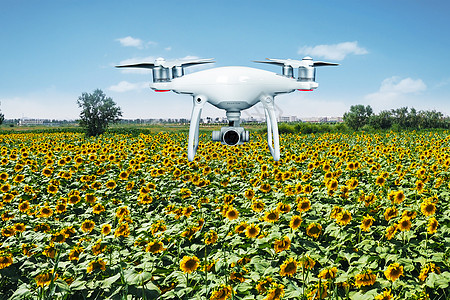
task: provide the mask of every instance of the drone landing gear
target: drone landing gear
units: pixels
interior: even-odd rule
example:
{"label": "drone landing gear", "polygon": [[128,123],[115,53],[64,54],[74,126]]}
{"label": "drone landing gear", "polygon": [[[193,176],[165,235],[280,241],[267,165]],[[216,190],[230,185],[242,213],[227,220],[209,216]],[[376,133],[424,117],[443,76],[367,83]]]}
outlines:
{"label": "drone landing gear", "polygon": [[202,96],[194,96],[194,104],[192,112],[189,132],[188,147],[188,159],[190,162],[193,161],[198,147],[199,139],[199,126],[201,114],[204,104],[208,101]]}
{"label": "drone landing gear", "polygon": [[[279,136],[277,121],[275,113],[274,104],[274,100],[272,96],[267,96],[261,100],[264,107],[267,125],[267,129],[268,131],[267,136],[268,146],[274,160],[277,161],[280,159],[280,155]],[[272,142],[272,135],[273,137],[273,145]]]}

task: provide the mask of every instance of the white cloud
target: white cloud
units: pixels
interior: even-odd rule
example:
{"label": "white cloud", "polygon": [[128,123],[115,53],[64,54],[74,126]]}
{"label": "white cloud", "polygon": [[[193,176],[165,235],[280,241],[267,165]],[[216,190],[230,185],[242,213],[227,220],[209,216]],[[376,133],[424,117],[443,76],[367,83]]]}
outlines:
{"label": "white cloud", "polygon": [[[426,84],[420,79],[405,78],[403,79],[397,76],[392,76],[394,77],[387,78],[383,80],[378,91],[367,95],[365,97],[375,109],[389,109],[400,106],[407,105],[412,101],[409,96],[407,100],[405,95],[413,95],[425,91],[427,88]],[[395,103],[393,106],[393,101]]]}
{"label": "white cloud", "polygon": [[116,41],[119,41],[122,46],[129,47],[134,47],[142,49],[143,47],[143,41],[140,39],[134,38],[130,36],[127,36],[127,37],[116,39]]}
{"label": "white cloud", "polygon": [[313,47],[309,46],[304,46],[298,50],[298,54],[303,55],[309,55],[313,57],[318,57],[326,59],[335,60],[339,61],[344,59],[348,55],[352,54],[359,55],[363,55],[369,53],[366,49],[358,46],[358,41],[352,42],[345,42],[337,44],[327,45],[318,45]]}
{"label": "white cloud", "polygon": [[173,47],[169,46],[165,48],[163,48],[167,51],[171,51],[173,49],[171,48]]}
{"label": "white cloud", "polygon": [[126,81],[122,81],[115,85],[111,86],[107,89],[114,92],[120,92],[118,93],[124,92],[140,90],[147,88],[149,88],[149,82],[143,82],[131,83]]}

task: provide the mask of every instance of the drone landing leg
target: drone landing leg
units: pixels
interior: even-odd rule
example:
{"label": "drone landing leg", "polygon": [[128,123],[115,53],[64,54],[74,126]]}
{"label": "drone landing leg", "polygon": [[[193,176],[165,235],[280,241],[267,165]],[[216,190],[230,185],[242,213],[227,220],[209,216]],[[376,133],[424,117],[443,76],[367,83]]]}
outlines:
{"label": "drone landing leg", "polygon": [[188,160],[193,162],[198,147],[199,139],[199,125],[201,113],[203,107],[207,100],[201,96],[194,96],[194,104],[191,116],[188,144]]}
{"label": "drone landing leg", "polygon": [[[264,107],[266,118],[268,134],[267,136],[268,146],[271,153],[275,161],[278,161],[280,158],[280,153],[279,138],[278,127],[274,107],[274,102],[273,97],[268,96],[261,100]],[[273,137],[273,147],[272,144],[272,135]]]}

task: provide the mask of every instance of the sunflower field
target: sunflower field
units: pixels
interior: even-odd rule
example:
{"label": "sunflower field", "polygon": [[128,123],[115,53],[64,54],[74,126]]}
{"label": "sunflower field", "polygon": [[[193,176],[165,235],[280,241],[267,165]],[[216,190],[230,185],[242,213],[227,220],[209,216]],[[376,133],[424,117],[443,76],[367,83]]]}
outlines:
{"label": "sunflower field", "polygon": [[375,134],[356,133],[286,134],[281,136],[282,160],[274,162],[268,150],[264,135],[252,134],[252,142],[231,148],[211,141],[204,134],[194,162],[188,162],[186,153],[187,135],[183,133],[162,133],[150,135],[107,134],[89,139],[78,133],[21,133],[0,135],[0,231],[0,299],[350,299],[450,299],[450,263],[450,137],[447,132],[388,132]]}

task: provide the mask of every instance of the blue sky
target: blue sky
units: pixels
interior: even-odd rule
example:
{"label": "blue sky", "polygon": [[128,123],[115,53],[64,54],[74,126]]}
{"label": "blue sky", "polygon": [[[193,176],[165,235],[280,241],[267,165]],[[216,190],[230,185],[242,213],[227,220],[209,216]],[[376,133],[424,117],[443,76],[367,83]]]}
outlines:
{"label": "blue sky", "polygon": [[[159,56],[168,59],[191,57],[215,58],[216,62],[212,67],[235,65],[255,67],[279,73],[280,67],[251,62],[265,57],[300,59],[308,54],[315,59],[341,63],[339,67],[324,67],[317,70],[318,89],[313,92],[298,92],[277,97],[276,102],[279,115],[304,117],[317,116],[340,116],[354,104],[370,105],[377,111],[406,106],[429,110],[436,109],[450,116],[450,39],[447,34],[450,29],[450,1],[417,1],[413,0],[317,1],[244,1],[186,1],[52,0],[0,0],[0,109],[7,119],[24,117],[37,118],[76,119],[80,112],[75,100],[84,92],[101,89],[122,108],[124,118],[190,118],[192,100],[189,96],[170,93],[155,93],[147,87],[152,80],[151,72],[117,69],[115,65],[128,62],[151,61]],[[208,105],[202,116],[225,116],[225,112]],[[258,115],[260,111],[258,107],[243,112],[243,116]],[[190,72],[200,70],[193,66]]]}

